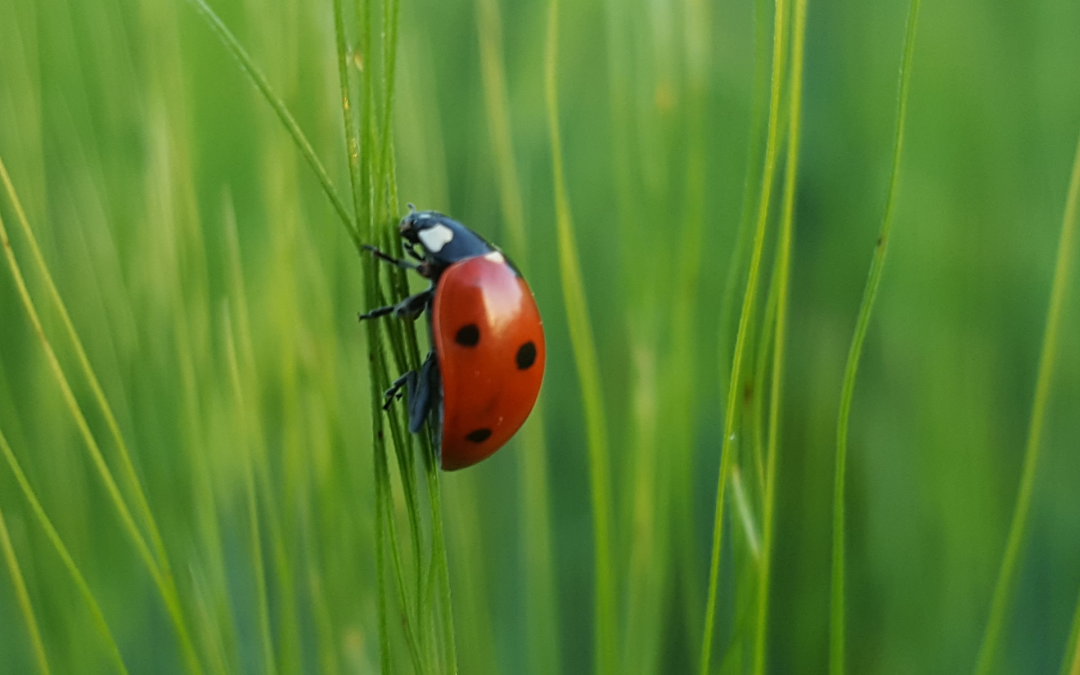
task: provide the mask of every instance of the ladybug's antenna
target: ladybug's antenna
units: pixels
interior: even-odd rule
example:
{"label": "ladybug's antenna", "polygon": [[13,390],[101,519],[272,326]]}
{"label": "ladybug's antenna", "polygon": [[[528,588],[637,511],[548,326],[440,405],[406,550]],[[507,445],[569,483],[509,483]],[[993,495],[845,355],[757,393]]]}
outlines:
{"label": "ladybug's antenna", "polygon": [[408,203],[407,205],[408,209],[409,207],[410,213],[416,213],[417,210],[413,203]]}

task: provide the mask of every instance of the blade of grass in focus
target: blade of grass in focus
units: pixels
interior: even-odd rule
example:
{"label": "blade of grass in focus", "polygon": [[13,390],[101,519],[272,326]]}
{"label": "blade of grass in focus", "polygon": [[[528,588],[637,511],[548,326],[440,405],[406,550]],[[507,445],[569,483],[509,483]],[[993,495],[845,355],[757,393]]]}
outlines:
{"label": "blade of grass in focus", "polygon": [[610,473],[605,415],[596,350],[586,299],[564,172],[559,124],[558,91],[558,70],[559,0],[549,0],[544,67],[545,94],[552,159],[560,274],[572,346],[581,388],[588,442],[593,517],[595,606],[594,662],[597,675],[615,675],[617,660],[617,628],[616,587],[612,557]]}
{"label": "blade of grass in focus", "polygon": [[781,409],[784,378],[784,361],[786,348],[789,286],[794,217],[801,135],[802,95],[807,5],[807,0],[795,0],[793,14],[788,123],[788,143],[781,214],[779,249],[776,263],[778,291],[776,306],[775,330],[769,410],[764,492],[762,498],[762,544],[758,586],[753,668],[754,675],[763,675],[766,671],[766,646],[775,523],[775,491],[781,428]]}
{"label": "blade of grass in focus", "polygon": [[1069,287],[1076,244],[1076,232],[1080,211],[1080,142],[1079,140],[1070,178],[1057,252],[1057,257],[1039,360],[1039,367],[1025,449],[1021,480],[999,573],[995,585],[988,619],[975,670],[978,675],[986,675],[991,672],[1004,624],[1021,548],[1024,542],[1044,424],[1056,362],[1060,337],[1060,327],[1066,293]]}
{"label": "blade of grass in focus", "polygon": [[882,226],[876,243],[869,274],[856,322],[856,326],[846,364],[839,408],[833,506],[832,572],[830,631],[830,675],[842,675],[845,671],[845,599],[844,594],[845,554],[845,483],[849,419],[858,366],[875,299],[879,288],[889,243],[898,188],[916,29],[920,0],[910,0],[902,64],[899,79],[896,121],[891,174]]}
{"label": "blade of grass in focus", "polygon": [[737,431],[736,419],[741,381],[744,347],[755,311],[762,253],[778,150],[780,97],[786,48],[786,0],[776,0],[774,13],[773,54],[768,122],[760,197],[747,281],[735,343],[727,395],[719,474],[717,483],[711,557],[699,670],[700,675],[708,675],[711,669],[712,649],[723,537],[726,486],[730,476],[734,450],[733,445]]}
{"label": "blade of grass in focus", "polygon": [[11,542],[4,515],[0,509],[0,545],[16,594],[17,600],[30,636],[35,658],[40,672],[44,675],[51,673],[49,665],[37,620],[19,563]]}

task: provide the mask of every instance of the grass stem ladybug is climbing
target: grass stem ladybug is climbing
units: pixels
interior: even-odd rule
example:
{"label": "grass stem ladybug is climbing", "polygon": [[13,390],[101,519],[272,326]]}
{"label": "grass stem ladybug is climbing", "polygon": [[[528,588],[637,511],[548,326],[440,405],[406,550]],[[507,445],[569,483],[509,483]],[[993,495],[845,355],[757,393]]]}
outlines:
{"label": "grass stem ladybug is climbing", "polygon": [[432,281],[427,289],[393,304],[361,315],[362,321],[388,315],[412,321],[426,311],[432,348],[419,371],[409,371],[396,380],[386,394],[388,407],[405,391],[410,431],[417,434],[427,420],[437,432],[441,466],[445,470],[461,469],[485,459],[505,444],[523,424],[536,402],[543,378],[546,351],[541,318],[531,290],[517,269],[500,250],[457,221],[435,211],[411,211],[398,226],[409,260],[395,258],[372,246],[365,246],[377,259],[415,272]]}

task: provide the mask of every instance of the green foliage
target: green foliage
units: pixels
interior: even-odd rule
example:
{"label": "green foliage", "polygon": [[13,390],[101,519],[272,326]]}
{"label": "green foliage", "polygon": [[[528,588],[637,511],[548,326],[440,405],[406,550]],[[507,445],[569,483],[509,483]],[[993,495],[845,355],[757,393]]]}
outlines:
{"label": "green foliage", "polygon": [[[1075,273],[1080,118],[1078,6],[963,1],[925,5],[913,44],[916,2],[807,1],[298,0],[0,0],[0,554],[0,673],[118,673],[755,673],[1057,672],[1080,675],[1080,515],[1077,503],[1080,373]],[[367,256],[364,243],[400,252],[395,226],[407,202],[447,212],[502,245],[530,281],[544,318],[549,358],[541,402],[516,439],[481,466],[442,475],[430,435],[409,435],[401,403],[383,412],[383,391],[400,372],[420,366],[426,328],[387,319],[357,325],[355,313],[399,299],[422,282]]]}

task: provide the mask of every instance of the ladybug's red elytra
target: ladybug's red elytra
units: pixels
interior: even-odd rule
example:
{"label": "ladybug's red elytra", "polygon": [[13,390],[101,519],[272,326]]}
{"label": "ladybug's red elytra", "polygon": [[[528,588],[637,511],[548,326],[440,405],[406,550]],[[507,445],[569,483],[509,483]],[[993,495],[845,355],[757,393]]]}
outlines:
{"label": "ladybug's red elytra", "polygon": [[396,259],[374,247],[364,246],[379,259],[414,271],[431,280],[431,287],[390,306],[374,309],[359,318],[368,319],[391,314],[398,318],[413,320],[427,309],[432,349],[418,373],[411,370],[395,381],[386,393],[386,408],[406,390],[410,432],[417,433],[427,419],[438,433],[442,469],[456,471],[485,459],[505,444],[523,424],[535,404],[542,382],[546,356],[542,322],[533,295],[518,270],[497,248],[460,223],[434,211],[413,211],[402,220],[399,228],[409,260]]}

